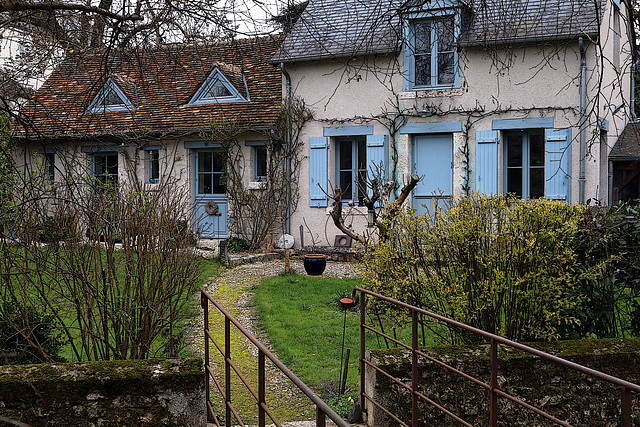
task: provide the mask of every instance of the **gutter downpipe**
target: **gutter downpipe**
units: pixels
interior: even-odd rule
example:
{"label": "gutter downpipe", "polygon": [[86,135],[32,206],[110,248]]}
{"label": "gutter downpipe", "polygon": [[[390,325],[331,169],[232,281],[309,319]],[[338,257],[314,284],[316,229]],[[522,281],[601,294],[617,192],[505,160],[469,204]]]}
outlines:
{"label": "gutter downpipe", "polygon": [[291,78],[285,67],[285,63],[281,61],[280,66],[281,71],[285,78],[285,104],[286,112],[287,116],[285,121],[286,125],[286,133],[285,137],[286,141],[286,175],[287,179],[286,200],[286,211],[285,230],[286,234],[290,234],[291,222],[290,216],[291,214],[290,207],[291,187],[290,183],[291,167],[291,159],[289,150],[291,146],[290,140],[291,136],[290,131],[291,126],[290,122],[291,92]]}
{"label": "gutter downpipe", "polygon": [[579,178],[579,203],[584,205],[585,199],[585,182],[586,178],[585,169],[586,147],[586,67],[586,56],[583,38],[581,36],[578,40],[581,59],[580,62],[580,72],[581,76],[580,85],[580,127]]}

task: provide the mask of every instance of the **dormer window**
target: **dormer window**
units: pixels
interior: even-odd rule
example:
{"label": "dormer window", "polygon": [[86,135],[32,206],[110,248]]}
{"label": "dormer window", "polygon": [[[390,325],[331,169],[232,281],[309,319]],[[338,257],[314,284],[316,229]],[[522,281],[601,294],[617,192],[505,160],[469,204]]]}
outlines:
{"label": "dormer window", "polygon": [[[211,73],[195,94],[191,99],[188,104],[192,105],[196,104],[222,103],[235,102],[244,102],[248,101],[248,97],[243,96],[239,89],[234,86],[229,79],[223,73],[220,68],[216,67]],[[230,73],[234,74],[235,80],[242,84],[245,93],[247,93],[246,88],[246,81],[243,74],[238,70],[231,70]]]}
{"label": "dormer window", "polygon": [[110,78],[109,78],[89,106],[87,110],[89,112],[98,112],[119,111],[134,110],[136,109],[129,99],[116,83]]}
{"label": "dormer window", "polygon": [[[460,87],[458,56],[456,46],[460,31],[460,11],[452,4],[443,9],[443,2],[428,2],[420,7],[410,7],[404,14],[404,53],[403,57],[404,69],[404,90],[440,89]],[[430,3],[434,3],[433,9],[428,10]]]}

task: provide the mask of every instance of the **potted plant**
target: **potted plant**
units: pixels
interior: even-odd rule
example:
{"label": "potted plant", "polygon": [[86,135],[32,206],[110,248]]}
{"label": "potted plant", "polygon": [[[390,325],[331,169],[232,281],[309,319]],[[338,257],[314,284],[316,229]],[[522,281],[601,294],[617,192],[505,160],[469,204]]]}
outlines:
{"label": "potted plant", "polygon": [[305,219],[304,223],[308,230],[311,237],[312,245],[312,253],[306,254],[304,255],[303,264],[307,275],[312,276],[321,276],[326,268],[326,254],[321,254],[315,253],[316,246],[315,241],[315,237],[308,226]]}

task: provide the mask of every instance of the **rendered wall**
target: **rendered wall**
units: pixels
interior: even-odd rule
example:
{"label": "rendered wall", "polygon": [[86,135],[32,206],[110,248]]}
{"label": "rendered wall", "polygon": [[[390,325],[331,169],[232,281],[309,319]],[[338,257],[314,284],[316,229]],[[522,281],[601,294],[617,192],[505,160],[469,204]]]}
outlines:
{"label": "rendered wall", "polygon": [[[445,90],[402,91],[402,55],[381,55],[357,58],[309,61],[287,64],[287,70],[291,76],[294,95],[302,98],[313,113],[314,120],[305,127],[302,137],[307,142],[309,137],[322,136],[324,127],[373,125],[375,134],[388,134],[398,150],[396,180],[403,184],[412,170],[411,135],[390,132],[405,123],[427,123],[462,122],[462,132],[453,133],[454,143],[453,187],[455,197],[463,196],[465,183],[475,189],[475,131],[492,129],[493,120],[553,118],[553,128],[571,128],[571,203],[579,203],[580,137],[580,51],[577,39],[558,42],[517,44],[488,47],[464,47],[460,54],[461,88]],[[616,67],[610,61],[615,46],[609,25],[614,16],[613,7],[608,7],[603,18],[603,29],[598,46],[585,37],[587,93],[587,110],[585,170],[585,198],[608,203],[607,155],[629,118],[630,70],[630,51],[625,20],[621,18],[620,66]],[[292,219],[292,232],[299,244],[299,226],[304,224],[305,246],[310,246],[310,234],[318,235],[316,245],[332,245],[335,234],[340,234],[327,214],[330,208],[311,208],[305,192],[309,187],[309,164],[303,161],[300,178],[301,198],[298,209]],[[366,209],[354,207],[347,221],[357,232],[366,233]],[[329,190],[335,187],[335,147],[330,137],[328,157]],[[504,180],[502,161],[503,148],[499,147],[498,172],[498,190],[503,192]],[[394,115],[398,117],[396,124],[389,121]],[[615,107],[621,104],[622,108],[613,114]],[[608,132],[600,124],[607,124]]]}

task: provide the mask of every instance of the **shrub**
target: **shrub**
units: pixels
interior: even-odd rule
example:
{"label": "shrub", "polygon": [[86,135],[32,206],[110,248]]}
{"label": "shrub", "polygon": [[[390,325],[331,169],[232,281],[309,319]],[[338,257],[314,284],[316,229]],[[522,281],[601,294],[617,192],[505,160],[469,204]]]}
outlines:
{"label": "shrub", "polygon": [[[370,289],[487,331],[516,340],[546,340],[559,338],[562,326],[576,322],[569,310],[574,303],[569,295],[571,279],[570,268],[576,260],[572,245],[584,208],[546,200],[525,201],[511,198],[471,195],[429,215],[414,216],[412,211],[404,212],[390,226],[390,239],[382,242],[376,250],[365,255],[366,270],[364,281]],[[458,329],[449,329],[443,339],[454,342],[478,339]]]}
{"label": "shrub", "polygon": [[0,308],[3,320],[0,324],[0,364],[21,364],[38,363],[50,361],[65,361],[60,355],[65,342],[60,336],[54,316],[44,314],[31,307],[19,307],[15,304],[5,303]]}
{"label": "shrub", "polygon": [[624,335],[640,336],[640,306],[638,302],[640,295],[640,230],[640,207],[625,202],[609,207],[593,207],[586,211],[575,239],[574,244],[577,257],[573,270],[575,277],[575,285],[572,290],[572,295],[578,303],[567,313],[577,318],[580,322],[568,326],[564,332],[568,338],[594,337],[601,338],[626,336]]}

